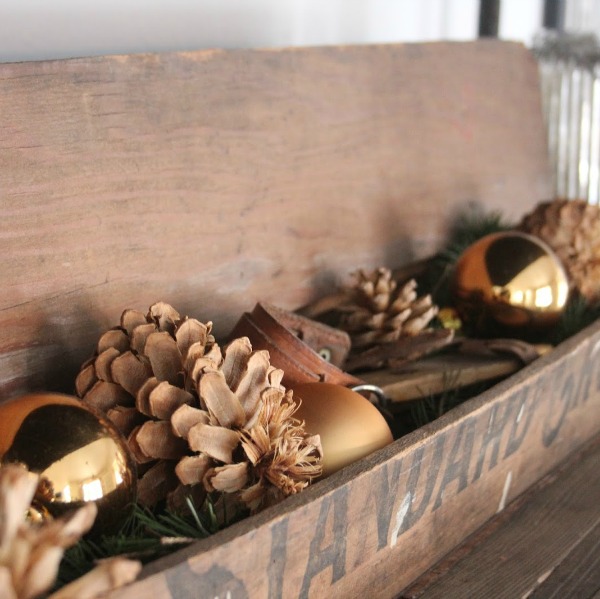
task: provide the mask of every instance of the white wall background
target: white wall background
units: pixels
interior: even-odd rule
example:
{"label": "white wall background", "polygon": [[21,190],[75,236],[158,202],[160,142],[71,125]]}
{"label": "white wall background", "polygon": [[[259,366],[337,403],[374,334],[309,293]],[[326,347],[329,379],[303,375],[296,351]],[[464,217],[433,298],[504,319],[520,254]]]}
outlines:
{"label": "white wall background", "polygon": [[[0,0],[0,62],[59,58],[105,54],[197,49],[215,47],[228,48],[440,40],[469,40],[477,37],[480,0]],[[542,21],[542,0],[503,0],[500,21],[500,38],[519,40],[530,45]]]}

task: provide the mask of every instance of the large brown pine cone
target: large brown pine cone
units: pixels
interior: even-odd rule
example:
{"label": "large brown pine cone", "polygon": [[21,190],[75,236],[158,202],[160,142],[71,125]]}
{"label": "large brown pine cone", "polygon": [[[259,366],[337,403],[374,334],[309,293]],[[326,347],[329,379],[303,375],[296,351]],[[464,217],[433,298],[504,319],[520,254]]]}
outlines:
{"label": "large brown pine cone", "polygon": [[200,409],[184,405],[174,413],[171,420],[176,433],[186,440],[194,454],[181,459],[176,470],[182,484],[189,486],[201,483],[206,490],[234,494],[250,511],[257,511],[305,488],[321,471],[320,463],[322,456],[319,436],[310,436],[303,430],[303,424],[292,417],[297,408],[292,398],[292,392],[285,390],[281,384],[284,372],[270,365],[268,351],[253,351],[248,337],[234,339],[218,357],[214,351],[210,356],[198,358],[191,373],[191,378],[196,383],[200,402]]}
{"label": "large brown pine cone", "polygon": [[432,303],[431,295],[417,297],[417,282],[413,279],[399,287],[388,268],[382,267],[371,272],[357,271],[355,284],[346,290],[346,302],[338,308],[343,314],[339,326],[350,334],[353,351],[365,349],[377,345],[396,341],[402,336],[414,336],[425,330],[438,311],[438,307]]}
{"label": "large brown pine cone", "polygon": [[170,415],[182,405],[197,403],[195,384],[188,375],[196,359],[214,351],[220,352],[211,333],[212,323],[202,323],[194,319],[184,318],[169,304],[160,302],[151,306],[146,315],[135,310],[124,310],[119,324],[102,335],[97,345],[95,356],[83,366],[76,380],[76,393],[86,402],[105,412],[126,437],[138,465],[138,499],[142,504],[153,505],[166,497],[180,485],[174,471],[177,461],[189,451],[186,443],[171,432]]}
{"label": "large brown pine cone", "polygon": [[296,407],[291,394],[281,384],[283,372],[270,365],[268,351],[253,351],[248,338],[236,338],[222,350],[210,333],[212,325],[181,317],[170,305],[161,303],[152,306],[148,314],[127,310],[123,313],[120,325],[101,336],[95,357],[83,367],[76,381],[78,395],[103,411],[128,437],[129,445],[143,474],[138,482],[138,501],[150,506],[167,497],[171,507],[177,509],[188,494],[198,501],[208,492],[217,491],[255,511],[302,489],[320,473],[321,447],[319,438],[306,434],[301,423],[292,417]]}
{"label": "large brown pine cone", "polygon": [[590,302],[594,303],[600,301],[600,207],[589,204],[582,200],[569,200],[558,199],[541,203],[530,213],[525,216],[519,226],[521,230],[540,238],[552,248],[564,265],[569,277],[571,286]]}

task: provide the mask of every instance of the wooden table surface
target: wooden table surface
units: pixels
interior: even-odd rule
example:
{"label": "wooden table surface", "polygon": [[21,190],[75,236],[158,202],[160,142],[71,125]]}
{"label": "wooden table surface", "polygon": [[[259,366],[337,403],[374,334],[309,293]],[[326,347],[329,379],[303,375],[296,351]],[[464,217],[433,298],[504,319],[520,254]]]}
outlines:
{"label": "wooden table surface", "polygon": [[600,599],[600,438],[597,438],[582,451],[572,457],[511,504],[507,508],[401,594],[400,599],[467,599],[491,598],[564,599]]}

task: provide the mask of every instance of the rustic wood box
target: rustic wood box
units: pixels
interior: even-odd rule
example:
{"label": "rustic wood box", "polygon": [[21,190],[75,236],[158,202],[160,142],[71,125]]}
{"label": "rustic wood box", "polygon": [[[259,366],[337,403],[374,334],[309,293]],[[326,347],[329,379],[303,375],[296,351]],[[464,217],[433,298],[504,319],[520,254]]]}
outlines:
{"label": "rustic wood box", "polygon": [[[125,307],[144,309],[159,298],[171,302],[180,312],[215,322],[217,336],[227,334],[239,316],[261,299],[293,310],[327,292],[358,266],[401,265],[432,254],[442,243],[456,212],[473,202],[515,219],[551,194],[536,63],[522,45],[492,41],[256,51],[218,51],[112,57],[0,65],[0,281],[0,398],[38,389],[69,390],[80,363],[91,353],[99,332],[113,325]],[[522,371],[428,425],[273,508],[148,566],[140,581],[112,595],[116,597],[392,597],[569,454],[600,431],[600,326],[595,324]]]}

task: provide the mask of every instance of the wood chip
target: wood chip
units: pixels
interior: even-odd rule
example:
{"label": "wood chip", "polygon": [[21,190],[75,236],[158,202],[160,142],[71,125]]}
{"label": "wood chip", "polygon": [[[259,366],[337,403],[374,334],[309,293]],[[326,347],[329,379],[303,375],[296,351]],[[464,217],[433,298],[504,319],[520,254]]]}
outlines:
{"label": "wood chip", "polygon": [[134,407],[126,407],[119,405],[110,409],[105,413],[111,421],[125,437],[128,437],[134,428],[143,422],[143,415]]}
{"label": "wood chip", "polygon": [[185,360],[185,367],[188,372],[193,368],[195,362],[204,356],[206,352],[206,347],[203,343],[199,342],[194,342],[188,349],[187,354]]}
{"label": "wood chip", "polygon": [[147,323],[144,319],[144,323],[136,327],[131,334],[131,349],[139,354],[143,354],[148,336],[158,331],[157,326],[153,323]]}
{"label": "wood chip", "polygon": [[245,373],[248,360],[252,352],[252,347],[248,336],[235,339],[224,348],[224,356],[223,363],[221,367],[228,385],[234,391],[236,390],[242,377]]}
{"label": "wood chip", "polygon": [[146,343],[144,352],[150,361],[154,375],[160,381],[167,381],[172,384],[176,384],[183,368],[181,355],[176,342],[167,332],[155,332],[148,336]]}
{"label": "wood chip", "polygon": [[162,420],[169,420],[175,411],[184,404],[191,404],[195,401],[195,397],[190,393],[165,381],[163,381],[156,386],[151,392],[149,398],[149,405],[150,411],[153,416]]}
{"label": "wood chip", "polygon": [[149,457],[157,459],[175,460],[178,459],[187,452],[187,445],[185,441],[174,434],[171,428],[170,422],[164,421],[147,421],[135,430],[130,437],[135,436],[135,441],[142,454]]}
{"label": "wood chip", "polygon": [[151,507],[163,499],[179,485],[179,481],[174,471],[173,462],[161,460],[152,466],[138,481],[138,501],[143,505]]}
{"label": "wood chip", "polygon": [[202,356],[196,359],[193,364],[191,370],[192,371],[188,370],[190,378],[193,382],[194,386],[197,387],[201,378],[206,372],[210,371],[214,371],[218,370],[218,365],[209,357]]}
{"label": "wood chip", "polygon": [[138,465],[147,464],[156,461],[153,457],[147,455],[139,446],[137,439],[137,434],[142,425],[139,425],[133,429],[127,439],[129,449],[135,460]]}
{"label": "wood chip", "polygon": [[518,358],[525,366],[540,357],[540,349],[534,345],[518,339],[506,339],[502,338],[490,339],[472,339],[464,339],[460,344],[459,349],[461,353],[480,355],[491,355],[506,354]]}
{"label": "wood chip", "polygon": [[119,349],[109,347],[96,357],[95,364],[96,376],[101,380],[108,382],[113,382],[110,368],[113,360],[120,355]]}
{"label": "wood chip", "polygon": [[163,302],[158,302],[150,306],[148,316],[156,323],[160,331],[165,331],[171,334],[174,334],[176,325],[181,319],[180,315],[170,304]]}
{"label": "wood chip", "polygon": [[127,332],[128,336],[132,335],[135,328],[143,324],[146,324],[147,322],[145,315],[137,310],[128,309],[123,312],[121,316],[120,323],[121,327]]}
{"label": "wood chip", "polygon": [[136,395],[135,402],[136,407],[139,412],[149,417],[153,416],[150,404],[150,393],[160,384],[156,377],[149,377],[144,383]]}
{"label": "wood chip", "polygon": [[99,380],[95,384],[84,397],[84,401],[88,404],[93,406],[99,410],[105,413],[110,409],[115,407],[116,405],[133,406],[134,402],[134,398],[124,389],[120,385]]}
{"label": "wood chip", "polygon": [[223,466],[210,469],[206,474],[204,479],[206,485],[210,491],[215,490],[228,493],[233,493],[242,489],[248,482],[248,462],[240,462],[240,463]]}
{"label": "wood chip", "polygon": [[187,405],[183,405],[174,412],[171,418],[171,424],[174,434],[187,439],[189,431],[197,423],[209,424],[210,420],[209,414],[205,411]]}
{"label": "wood chip", "polygon": [[268,380],[270,386],[277,388],[282,388],[282,382],[284,375],[285,377],[285,372],[281,369],[276,368],[271,365],[268,370],[267,376]]}
{"label": "wood chip", "polygon": [[232,454],[238,445],[240,440],[240,436],[238,432],[226,428],[198,423],[189,430],[188,437],[188,442],[191,449],[197,452],[202,452],[224,463],[232,463]]}
{"label": "wood chip", "polygon": [[260,401],[260,395],[267,384],[267,375],[270,366],[269,357],[269,353],[265,350],[261,350],[253,353],[250,357],[247,363],[247,370],[239,384],[236,390],[236,394],[243,408],[247,418],[255,412]]}
{"label": "wood chip", "polygon": [[175,468],[175,472],[181,483],[185,485],[193,485],[201,483],[206,473],[213,464],[213,460],[208,455],[202,454],[183,457],[177,464]]}
{"label": "wood chip", "polygon": [[96,376],[94,363],[92,362],[81,369],[76,378],[75,383],[75,390],[78,397],[83,398],[98,380],[97,376]]}
{"label": "wood chip", "polygon": [[129,393],[134,397],[146,380],[151,374],[150,368],[129,350],[117,357],[111,364],[111,374],[114,381],[120,385]]}
{"label": "wood chip", "polygon": [[199,343],[202,347],[206,346],[212,326],[211,322],[205,324],[195,319],[187,319],[178,326],[175,336],[177,345],[182,356],[186,357],[192,345]]}
{"label": "wood chip", "polygon": [[36,597],[51,588],[54,584],[57,572],[64,553],[63,547],[50,544],[35,548],[35,555],[30,555],[27,570],[21,578],[20,584],[17,588],[19,599]]}
{"label": "wood chip", "polygon": [[211,371],[203,374],[200,380],[199,387],[199,394],[203,402],[205,403],[210,414],[214,416],[220,425],[229,428],[243,426],[246,420],[246,416],[243,408],[237,396],[228,386],[222,371]]}
{"label": "wood chip", "polygon": [[100,562],[95,568],[50,595],[49,599],[93,599],[110,591],[118,588],[135,580],[141,571],[142,566],[141,562],[120,557],[114,557]]}
{"label": "wood chip", "polygon": [[23,521],[23,515],[33,499],[38,483],[39,477],[20,465],[7,464],[0,467],[0,512],[1,516],[0,521],[0,554],[10,546],[18,529]]}
{"label": "wood chip", "polygon": [[120,354],[130,349],[129,344],[129,338],[125,331],[120,328],[114,328],[116,329],[111,329],[105,332],[100,338],[97,345],[97,353],[100,354],[110,348],[117,349]]}
{"label": "wood chip", "polygon": [[187,485],[179,484],[174,490],[168,493],[167,498],[167,507],[171,512],[175,512],[179,514],[186,514],[190,512],[189,506],[187,502],[189,498],[194,506],[202,506],[206,499],[207,493],[203,484]]}
{"label": "wood chip", "polygon": [[438,350],[452,342],[455,332],[446,328],[423,332],[418,335],[401,337],[395,342],[378,345],[359,354],[349,357],[346,364],[346,369],[351,372],[363,369],[379,368],[387,364],[392,364],[396,367],[401,364],[418,358]]}

